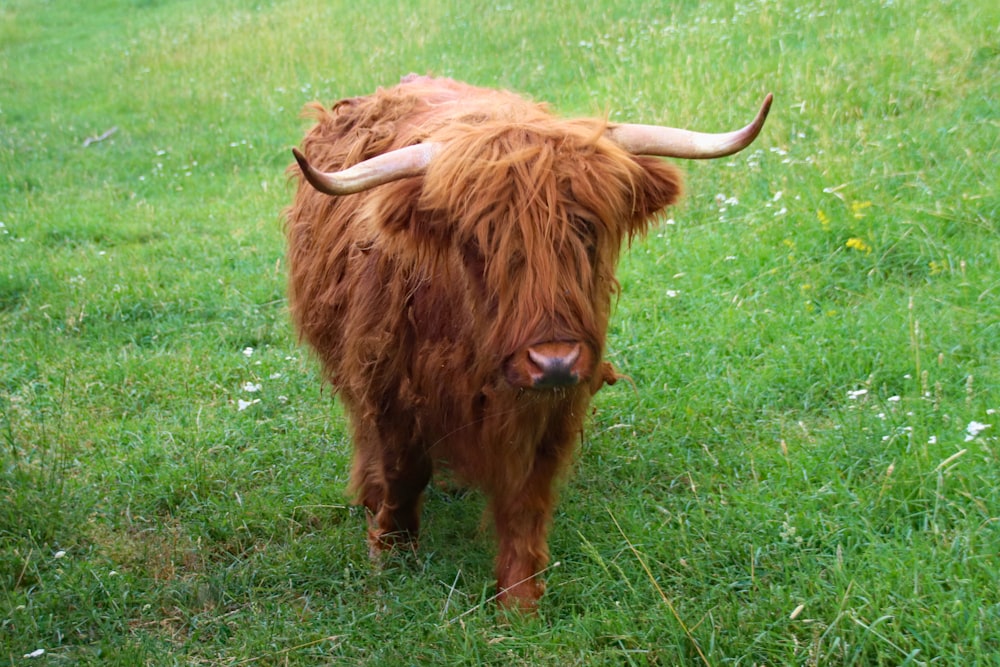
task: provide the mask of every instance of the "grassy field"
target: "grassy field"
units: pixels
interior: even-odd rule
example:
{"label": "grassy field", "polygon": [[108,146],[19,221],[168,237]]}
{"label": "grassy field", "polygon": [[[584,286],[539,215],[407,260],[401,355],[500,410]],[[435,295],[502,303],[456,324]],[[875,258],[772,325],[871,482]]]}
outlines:
{"label": "grassy field", "polygon": [[[241,0],[0,0],[0,663],[64,665],[421,665],[803,665],[1000,664],[1000,6],[981,0],[762,0],[658,3],[488,2]],[[493,537],[481,527],[482,497],[430,494],[421,549],[375,570],[367,559],[363,517],[344,492],[350,447],[342,415],[287,323],[281,210],[292,196],[283,172],[308,123],[299,116],[304,103],[364,94],[413,70],[522,91],[562,112],[721,130],[745,123],[766,91],[777,95],[770,121],[755,147],[728,160],[685,164],[689,194],[621,263],[622,292],[610,334],[608,359],[635,380],[599,393],[574,474],[565,486],[552,535],[548,590],[537,619],[508,618],[491,606]]]}

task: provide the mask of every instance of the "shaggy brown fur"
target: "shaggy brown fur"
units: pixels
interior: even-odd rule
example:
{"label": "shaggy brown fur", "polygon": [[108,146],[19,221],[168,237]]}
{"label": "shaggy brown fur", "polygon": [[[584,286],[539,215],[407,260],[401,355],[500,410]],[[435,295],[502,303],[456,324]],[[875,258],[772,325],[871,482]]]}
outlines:
{"label": "shaggy brown fur", "polygon": [[[680,195],[680,173],[658,159],[629,155],[604,137],[605,120],[563,120],[509,92],[477,88],[451,80],[409,76],[398,86],[311,110],[318,123],[303,140],[302,151],[320,170],[338,170],[391,150],[430,140],[444,146],[424,176],[407,178],[352,195],[333,197],[318,193],[302,178],[287,218],[291,313],[302,337],[317,351],[327,378],[346,406],[354,436],[353,490],[370,513],[369,538],[373,553],[417,536],[422,495],[435,466],[446,466],[459,479],[487,493],[499,543],[496,573],[501,601],[530,609],[544,589],[537,575],[548,562],[547,534],[554,503],[554,483],[571,458],[592,393],[616,377],[603,354],[617,259],[624,242],[645,231],[651,218]],[[582,372],[578,385],[549,389],[525,387],[526,349],[553,342],[580,344]]]}

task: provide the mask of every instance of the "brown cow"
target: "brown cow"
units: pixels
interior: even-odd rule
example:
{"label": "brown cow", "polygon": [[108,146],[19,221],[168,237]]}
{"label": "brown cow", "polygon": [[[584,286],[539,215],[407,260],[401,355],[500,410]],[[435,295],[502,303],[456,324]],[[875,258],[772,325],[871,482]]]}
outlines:
{"label": "brown cow", "polygon": [[728,155],[750,144],[763,124],[770,96],[755,121],[740,131],[714,135],[651,126],[613,125],[601,119],[564,120],[510,92],[477,88],[456,81],[410,75],[395,87],[312,110],[318,124],[306,135],[290,173],[301,177],[287,220],[291,312],[300,334],[319,356],[327,379],[344,402],[353,430],[354,453],[351,487],[369,514],[368,537],[373,555],[417,537],[423,493],[436,465],[487,493],[499,543],[496,571],[499,600],[507,605],[533,609],[544,588],[538,576],[548,562],[547,533],[554,505],[554,484],[570,459],[593,393],[618,377],[603,355],[618,256],[623,243],[644,232],[658,212],[675,201],[682,189],[678,170],[650,155],[696,158]]}

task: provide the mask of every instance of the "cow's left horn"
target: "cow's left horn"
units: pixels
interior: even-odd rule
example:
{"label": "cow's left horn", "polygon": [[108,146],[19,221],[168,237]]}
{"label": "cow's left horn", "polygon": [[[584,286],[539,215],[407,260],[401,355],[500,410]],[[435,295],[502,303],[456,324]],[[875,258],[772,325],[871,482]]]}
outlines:
{"label": "cow's left horn", "polygon": [[335,196],[345,195],[360,192],[390,182],[424,173],[439,150],[438,144],[431,142],[401,148],[366,160],[346,169],[335,172],[323,172],[315,169],[298,149],[293,148],[293,153],[307,181],[320,192]]}
{"label": "cow's left horn", "polygon": [[638,155],[650,155],[691,159],[704,159],[728,156],[741,150],[752,143],[762,128],[771,106],[773,95],[768,93],[755,119],[749,124],[741,129],[732,132],[713,134],[661,126],[630,124],[610,125],[606,133],[609,138],[630,153]]}

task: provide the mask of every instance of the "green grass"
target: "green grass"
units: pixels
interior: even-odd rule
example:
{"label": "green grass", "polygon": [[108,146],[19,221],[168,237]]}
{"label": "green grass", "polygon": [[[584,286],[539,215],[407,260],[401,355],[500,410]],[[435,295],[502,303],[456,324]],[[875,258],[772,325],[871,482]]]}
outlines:
{"label": "green grass", "polygon": [[[1000,55],[996,3],[875,1],[604,3],[583,11],[574,3],[400,2],[9,0],[0,5],[0,661],[16,664],[616,664],[1000,664]],[[421,550],[374,569],[367,559],[362,516],[344,494],[350,451],[344,421],[286,320],[281,209],[291,199],[283,171],[308,124],[298,114],[305,102],[363,94],[414,70],[523,91],[565,113],[723,129],[745,123],[766,91],[777,94],[772,117],[755,147],[728,160],[686,164],[689,195],[621,261],[622,293],[610,334],[609,358],[636,383],[603,390],[557,514],[547,592],[537,619],[508,619],[491,605],[493,541],[480,525],[483,498],[429,494]],[[970,438],[972,421],[992,425]]]}

